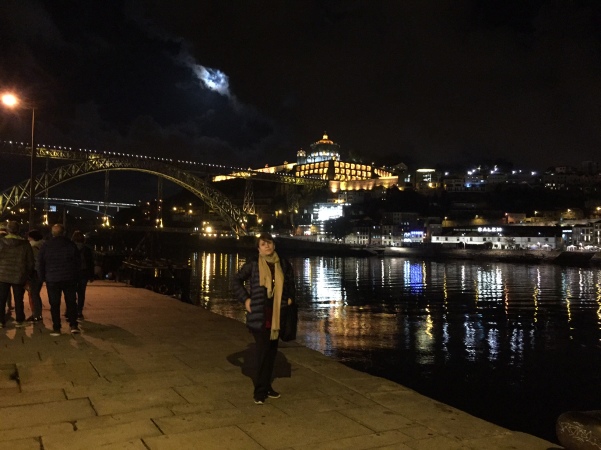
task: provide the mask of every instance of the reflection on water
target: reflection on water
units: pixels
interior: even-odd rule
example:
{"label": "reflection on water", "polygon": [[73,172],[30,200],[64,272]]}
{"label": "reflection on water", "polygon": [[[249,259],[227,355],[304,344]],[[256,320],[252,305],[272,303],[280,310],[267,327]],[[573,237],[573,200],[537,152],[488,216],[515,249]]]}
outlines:
{"label": "reflection on water", "polygon": [[[309,257],[291,259],[296,273],[300,322],[299,342],[358,369],[393,380],[439,400],[501,425],[554,440],[554,424],[558,415],[569,409],[601,409],[601,273],[599,269],[573,268],[545,265],[534,266],[460,261],[435,262],[394,258],[358,258]],[[193,296],[200,305],[215,312],[242,321],[244,317],[242,306],[233,300],[229,286],[231,277],[245,260],[237,255],[213,253],[194,254]]]}

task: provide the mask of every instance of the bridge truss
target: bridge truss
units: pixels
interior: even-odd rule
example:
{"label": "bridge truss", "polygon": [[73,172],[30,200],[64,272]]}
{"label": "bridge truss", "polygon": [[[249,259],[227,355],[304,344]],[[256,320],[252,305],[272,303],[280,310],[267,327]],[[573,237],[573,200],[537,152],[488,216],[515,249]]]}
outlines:
{"label": "bridge truss", "polygon": [[[87,158],[37,175],[33,181],[35,197],[53,187],[65,182],[88,174],[111,170],[123,170],[145,172],[168,180],[192,192],[223,218],[229,226],[239,237],[247,234],[246,225],[247,219],[245,214],[232,203],[230,199],[203,180],[190,172],[168,163],[152,159],[129,158],[125,157],[108,157],[94,153],[90,153]],[[8,210],[15,207],[29,198],[30,178],[18,184],[0,192],[0,216],[4,215]],[[46,149],[37,148],[37,156],[50,156],[41,151]]]}
{"label": "bridge truss", "polygon": [[[220,181],[236,178],[251,179],[258,181],[265,181],[300,186],[305,186],[311,189],[317,189],[327,187],[328,181],[320,178],[298,177],[293,174],[281,172],[277,173],[270,173],[258,170],[246,169],[210,164],[156,157],[110,152],[98,152],[91,150],[75,150],[65,147],[36,147],[36,158],[44,158],[77,161],[101,158],[109,159],[124,158],[134,161],[156,161],[178,167],[192,174],[212,175]],[[0,141],[0,153],[11,154],[30,157],[31,153],[31,147],[24,143],[8,141]]]}
{"label": "bridge truss", "polygon": [[[187,161],[112,152],[101,152],[63,147],[35,147],[35,158],[57,159],[75,162],[40,174],[33,179],[35,197],[52,187],[77,177],[101,171],[118,170],[129,170],[149,173],[168,180],[192,192],[224,219],[224,220],[237,235],[246,235],[247,214],[252,214],[250,198],[245,195],[245,210],[241,210],[234,205],[229,198],[203,180],[200,175],[212,175],[216,178],[230,179],[234,178],[281,183],[294,186],[302,186],[312,189],[324,188],[328,185],[328,180],[306,177],[298,177],[288,173],[273,173]],[[30,179],[0,192],[0,218],[4,215],[8,209],[15,207],[29,198]],[[9,141],[0,141],[0,153],[31,156],[31,148],[28,144]]]}

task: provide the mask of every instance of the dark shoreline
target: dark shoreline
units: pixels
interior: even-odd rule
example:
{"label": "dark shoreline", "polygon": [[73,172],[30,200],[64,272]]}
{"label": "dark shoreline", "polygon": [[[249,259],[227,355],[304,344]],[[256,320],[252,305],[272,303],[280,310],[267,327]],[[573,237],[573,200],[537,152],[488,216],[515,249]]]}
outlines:
{"label": "dark shoreline", "polygon": [[[502,250],[480,249],[452,249],[428,245],[412,247],[398,247],[394,248],[376,247],[356,247],[344,244],[323,243],[291,238],[278,237],[276,241],[278,247],[283,253],[304,256],[346,256],[369,257],[393,257],[416,258],[438,261],[455,260],[483,261],[528,264],[553,264],[571,266],[578,266],[601,265],[601,253],[578,251],[546,250]],[[254,250],[254,238],[246,238],[246,240],[240,240],[235,247],[235,251]]]}
{"label": "dark shoreline", "polygon": [[[278,236],[275,245],[282,254],[294,256],[393,257],[416,258],[435,261],[460,260],[498,262],[525,264],[553,264],[571,266],[601,266],[601,252],[546,250],[503,250],[481,249],[455,249],[425,244],[413,247],[364,247],[341,244],[317,242],[290,237]],[[187,233],[162,232],[153,233],[152,245],[146,247],[146,251],[133,256],[142,256],[152,258],[187,258],[189,250],[209,251],[246,254],[255,252],[255,237],[249,236],[238,238],[209,238]],[[113,248],[115,252],[129,256],[131,252],[126,250],[135,248],[139,241],[144,237],[144,233],[122,232],[98,237],[98,242],[90,243],[97,250]]]}

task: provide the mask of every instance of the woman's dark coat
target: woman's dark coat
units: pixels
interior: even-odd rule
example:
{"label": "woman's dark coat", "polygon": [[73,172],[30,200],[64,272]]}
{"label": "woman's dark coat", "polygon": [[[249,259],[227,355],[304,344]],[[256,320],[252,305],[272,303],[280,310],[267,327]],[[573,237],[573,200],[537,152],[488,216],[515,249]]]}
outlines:
{"label": "woman's dark coat", "polygon": [[[265,287],[259,285],[259,276],[258,257],[253,257],[248,260],[234,277],[232,283],[232,288],[235,296],[243,305],[247,298],[251,298],[251,312],[247,313],[246,322],[247,327],[252,331],[259,331],[265,328],[265,322],[264,309],[267,302],[267,292]],[[281,306],[281,324],[283,324],[286,311],[288,304],[287,299],[295,300],[295,284],[292,266],[286,259],[280,259],[280,262],[284,276],[284,282]],[[244,286],[246,281],[248,281],[248,286]]]}

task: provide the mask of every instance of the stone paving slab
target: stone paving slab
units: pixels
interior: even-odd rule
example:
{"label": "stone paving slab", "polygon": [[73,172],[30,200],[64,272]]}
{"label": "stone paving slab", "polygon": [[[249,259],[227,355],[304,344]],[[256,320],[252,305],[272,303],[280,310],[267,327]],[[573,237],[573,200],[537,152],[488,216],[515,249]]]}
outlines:
{"label": "stone paving slab", "polygon": [[40,450],[40,440],[36,438],[26,438],[24,439],[19,439],[2,442],[0,442],[0,450]]}
{"label": "stone paving slab", "polygon": [[124,413],[91,417],[86,419],[81,419],[77,421],[77,431],[84,430],[112,427],[118,425],[125,424],[142,420],[152,420],[154,424],[158,418],[169,417],[173,416],[173,412],[169,409],[164,407],[154,407],[156,408],[140,409],[139,410]]}
{"label": "stone paving slab", "polygon": [[158,437],[153,437],[143,440],[150,450],[192,449],[221,450],[225,449],[232,450],[263,450],[265,449],[236,426],[210,429],[177,434],[165,435]]}
{"label": "stone paving slab", "polygon": [[416,421],[404,416],[400,413],[392,411],[380,405],[365,407],[348,407],[340,412],[347,417],[377,432],[382,432],[412,427],[416,425]]}
{"label": "stone paving slab", "polygon": [[17,365],[21,385],[24,391],[31,389],[62,389],[77,384],[92,384],[100,377],[88,360],[82,359],[77,361],[63,362],[59,362],[52,364],[34,364],[30,363]]}
{"label": "stone paving slab", "polygon": [[120,413],[133,411],[137,409],[161,406],[168,407],[182,403],[186,403],[185,399],[172,389],[153,389],[151,390],[144,390],[125,393],[109,394],[94,394],[90,396],[90,401],[99,415]]}
{"label": "stone paving slab", "polygon": [[179,414],[175,416],[160,418],[154,421],[161,431],[166,434],[174,434],[212,428],[217,428],[234,425],[249,423],[253,424],[259,421],[270,421],[276,418],[290,418],[284,413],[271,405],[266,405],[262,408],[258,408],[254,404],[250,406],[237,408],[232,406],[226,409],[206,410],[191,414]]}
{"label": "stone paving slab", "polygon": [[123,424],[115,424],[108,429],[102,428],[96,428],[80,430],[70,433],[50,434],[42,437],[44,450],[61,450],[70,449],[84,450],[106,446],[108,444],[119,444],[125,442],[133,443],[142,439],[149,437],[162,435],[151,420],[142,420]]}
{"label": "stone paving slab", "polygon": [[206,310],[153,292],[107,281],[96,281],[88,287],[82,334],[50,337],[51,321],[44,290],[44,321],[22,329],[8,327],[0,331],[0,449],[121,449],[129,450],[234,449],[305,450],[332,449],[491,450],[495,449],[548,450],[560,447],[535,437],[505,429],[423,396],[401,385],[354,370],[294,342],[281,344],[276,360],[275,387],[283,394],[281,399],[269,399],[265,405],[255,405],[252,400],[253,340],[242,323],[213,314]]}
{"label": "stone paving slab", "polygon": [[346,417],[337,411],[324,412],[281,418],[271,418],[267,421],[238,424],[241,429],[267,449],[279,449],[292,446],[298,443],[303,442],[307,444],[372,434],[373,431]]}
{"label": "stone paving slab", "polygon": [[22,427],[26,424],[31,425],[49,424],[59,422],[74,422],[79,419],[94,416],[96,413],[87,399],[76,399],[15,406],[4,407],[0,408],[0,430],[9,430]]}
{"label": "stone paving slab", "polygon": [[41,424],[32,424],[28,426],[9,429],[1,431],[0,449],[9,448],[11,443],[17,445],[17,441],[22,443],[20,444],[29,445],[33,442],[37,442],[36,450],[39,450],[41,436],[56,434],[63,434],[73,432],[73,425],[69,422],[59,422],[61,423]]}
{"label": "stone paving slab", "polygon": [[65,392],[61,389],[38,390],[29,392],[19,392],[18,387],[9,391],[8,389],[0,390],[0,408],[11,406],[34,404],[38,404],[66,400]]}

